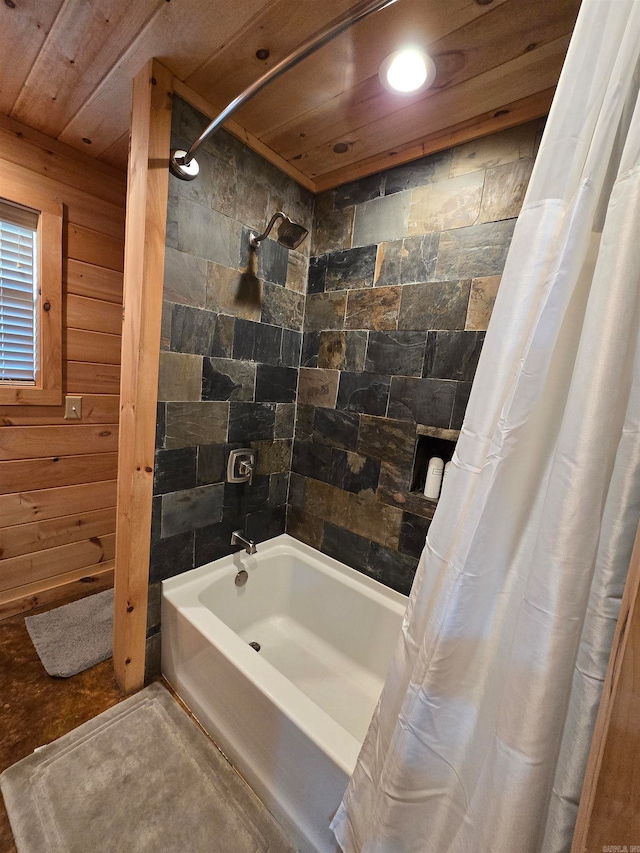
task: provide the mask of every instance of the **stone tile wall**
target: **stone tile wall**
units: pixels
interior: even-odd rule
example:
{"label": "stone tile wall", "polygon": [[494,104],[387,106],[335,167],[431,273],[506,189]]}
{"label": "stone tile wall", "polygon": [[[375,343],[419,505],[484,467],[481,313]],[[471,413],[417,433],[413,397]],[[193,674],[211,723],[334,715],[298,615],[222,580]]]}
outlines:
{"label": "stone tile wall", "polygon": [[[262,231],[272,214],[280,208],[311,231],[314,200],[312,195],[225,132],[218,132],[197,153],[201,169],[198,181],[184,182],[170,177],[166,250],[152,530],[147,660],[150,669],[158,667],[160,581],[231,552],[230,539],[233,529],[242,529],[258,542],[284,532],[300,357],[310,241],[306,240],[299,251],[289,252],[268,238],[256,254],[248,252],[250,229]],[[208,121],[180,99],[175,99],[172,123],[172,146],[186,148]],[[229,449],[248,445],[257,450],[257,466],[252,486],[224,483]]]}
{"label": "stone tile wall", "polygon": [[531,171],[542,124],[533,122],[352,183],[317,197],[304,321],[304,331],[287,526],[288,533],[403,592],[409,591],[435,505],[410,489],[418,433],[456,440],[515,224]]}

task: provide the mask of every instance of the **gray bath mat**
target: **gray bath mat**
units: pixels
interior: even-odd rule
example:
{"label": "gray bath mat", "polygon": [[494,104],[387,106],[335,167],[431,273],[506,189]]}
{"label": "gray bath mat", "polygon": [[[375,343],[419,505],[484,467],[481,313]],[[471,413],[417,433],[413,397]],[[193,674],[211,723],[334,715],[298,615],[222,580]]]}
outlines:
{"label": "gray bath mat", "polygon": [[48,674],[53,676],[70,677],[111,657],[112,647],[114,593],[112,588],[38,615],[25,618],[25,624],[37,652]]}
{"label": "gray bath mat", "polygon": [[164,687],[156,683],[14,765],[0,776],[0,784],[19,853],[120,853],[126,851],[145,853],[296,853],[272,816]]}

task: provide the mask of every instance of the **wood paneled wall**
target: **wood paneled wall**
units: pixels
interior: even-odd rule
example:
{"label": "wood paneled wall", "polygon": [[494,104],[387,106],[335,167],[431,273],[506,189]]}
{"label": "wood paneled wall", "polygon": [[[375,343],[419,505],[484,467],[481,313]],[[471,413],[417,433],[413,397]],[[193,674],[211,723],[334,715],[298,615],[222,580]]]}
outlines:
{"label": "wood paneled wall", "polygon": [[0,406],[0,617],[68,596],[84,589],[94,591],[112,585],[115,547],[116,486],[118,434],[125,191],[126,175],[12,120],[0,116],[0,171],[55,196],[64,206],[63,277],[64,301],[63,328],[63,392],[82,397],[82,420],[64,420],[64,406]]}

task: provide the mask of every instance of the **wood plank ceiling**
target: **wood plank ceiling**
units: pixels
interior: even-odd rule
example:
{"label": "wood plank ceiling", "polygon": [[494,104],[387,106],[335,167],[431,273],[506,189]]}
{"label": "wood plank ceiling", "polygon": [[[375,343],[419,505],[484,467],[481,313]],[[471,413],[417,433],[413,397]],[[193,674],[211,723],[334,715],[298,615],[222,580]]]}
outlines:
{"label": "wood plank ceiling", "polygon": [[[277,80],[234,116],[238,124],[301,173],[310,188],[324,189],[451,144],[547,113],[579,7],[577,0],[400,0],[394,5],[366,19]],[[315,31],[353,4],[348,0],[134,0],[6,0],[0,7],[0,56],[4,57],[0,85],[0,112],[122,169],[126,166],[132,78],[149,58],[156,57],[211,107],[212,114]],[[393,95],[383,89],[377,77],[380,63],[390,53],[409,42],[426,48],[436,63],[437,75],[434,87],[418,96]]]}

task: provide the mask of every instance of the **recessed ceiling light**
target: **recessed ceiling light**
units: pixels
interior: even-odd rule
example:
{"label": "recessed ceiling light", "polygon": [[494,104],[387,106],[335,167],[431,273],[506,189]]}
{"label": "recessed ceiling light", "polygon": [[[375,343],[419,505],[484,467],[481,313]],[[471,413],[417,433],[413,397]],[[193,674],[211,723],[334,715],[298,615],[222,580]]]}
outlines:
{"label": "recessed ceiling light", "polygon": [[423,51],[418,48],[411,47],[398,50],[386,58],[380,66],[379,75],[380,80],[385,88],[394,93],[411,94],[425,90],[433,83],[436,73],[435,65],[432,59]]}

